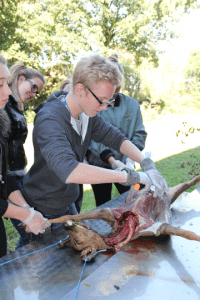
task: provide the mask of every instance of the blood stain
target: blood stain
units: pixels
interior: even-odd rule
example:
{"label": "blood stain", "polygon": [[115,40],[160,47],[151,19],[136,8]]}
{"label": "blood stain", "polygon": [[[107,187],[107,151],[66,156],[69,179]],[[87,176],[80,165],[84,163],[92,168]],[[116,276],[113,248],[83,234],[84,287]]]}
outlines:
{"label": "blood stain", "polygon": [[137,239],[130,242],[121,249],[122,251],[133,254],[137,254],[145,251],[150,252],[155,252],[156,250],[156,245],[154,241],[147,239]]}

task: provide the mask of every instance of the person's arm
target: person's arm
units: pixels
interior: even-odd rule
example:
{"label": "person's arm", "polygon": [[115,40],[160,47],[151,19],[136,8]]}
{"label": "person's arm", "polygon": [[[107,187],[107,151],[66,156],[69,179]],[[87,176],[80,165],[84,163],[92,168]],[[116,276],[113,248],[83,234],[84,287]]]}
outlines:
{"label": "person's arm", "polygon": [[29,209],[23,208],[12,204],[8,204],[8,207],[4,215],[3,216],[3,217],[17,219],[23,222],[25,220],[30,216],[31,212]]}
{"label": "person's arm", "polygon": [[3,217],[17,219],[21,221],[25,224],[27,225],[26,230],[28,232],[32,232],[35,234],[44,233],[46,228],[50,226],[52,226],[51,225],[46,218],[44,218],[40,212],[34,210],[33,208],[29,209],[28,209],[11,204],[8,204],[6,211],[3,216]]}
{"label": "person's arm", "polygon": [[120,152],[121,152],[126,155],[126,156],[139,163],[143,171],[148,175],[151,180],[153,185],[155,186],[154,197],[155,197],[159,196],[158,195],[159,192],[162,197],[167,190],[168,190],[168,186],[166,181],[164,178],[158,171],[155,167],[154,162],[149,158],[145,158],[144,156],[137,147],[133,145],[130,141],[124,140],[126,141],[123,141],[120,148]]}
{"label": "person's arm", "polygon": [[67,179],[66,183],[70,183],[89,184],[97,184],[104,183],[123,182],[125,183],[127,179],[127,175],[126,172],[117,171],[101,168],[95,166],[83,164],[84,163],[79,163]]}
{"label": "person's arm", "polygon": [[122,143],[120,148],[120,152],[133,160],[139,163],[145,158],[144,156],[138,148],[128,140],[124,140]]}
{"label": "person's arm", "polygon": [[14,204],[22,207],[23,206],[28,205],[21,193],[20,190],[16,190],[12,192],[8,197],[9,200]]}

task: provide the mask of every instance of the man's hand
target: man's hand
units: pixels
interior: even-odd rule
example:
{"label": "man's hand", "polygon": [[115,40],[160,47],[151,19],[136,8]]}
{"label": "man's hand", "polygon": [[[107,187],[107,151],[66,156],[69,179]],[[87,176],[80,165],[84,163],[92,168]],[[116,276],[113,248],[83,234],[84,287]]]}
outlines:
{"label": "man's hand", "polygon": [[166,181],[159,171],[155,168],[155,166],[153,162],[150,158],[145,158],[145,159],[141,161],[140,165],[145,173],[149,176],[151,180],[153,185],[155,186],[155,190],[153,195],[155,199],[158,195],[159,194],[162,198],[164,194],[168,189],[168,186]]}
{"label": "man's hand", "polygon": [[125,186],[131,186],[137,184],[135,183],[139,183],[145,185],[144,189],[143,187],[143,192],[148,191],[150,188],[152,184],[152,181],[151,181],[149,176],[143,172],[137,172],[126,167],[120,170],[123,171],[127,173],[127,178],[126,182],[122,183],[121,184]]}
{"label": "man's hand", "polygon": [[52,225],[48,222],[48,219],[44,218],[40,212],[34,210],[34,208],[32,208],[30,209],[31,213],[30,216],[25,220],[22,222],[27,225],[26,230],[28,232],[30,231],[37,235],[37,234],[42,233],[44,233],[46,228]]}

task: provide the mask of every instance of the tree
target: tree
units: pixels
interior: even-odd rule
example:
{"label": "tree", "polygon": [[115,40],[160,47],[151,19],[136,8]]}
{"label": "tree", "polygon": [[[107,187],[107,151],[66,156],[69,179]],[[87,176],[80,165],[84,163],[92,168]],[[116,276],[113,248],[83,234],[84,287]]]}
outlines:
{"label": "tree", "polygon": [[[156,66],[158,62],[158,58],[155,46],[158,40],[174,38],[173,25],[183,13],[196,5],[197,0],[82,0],[2,0],[0,5],[2,16],[0,23],[1,27],[0,36],[1,41],[0,48],[1,53],[6,57],[10,65],[17,61],[22,61],[26,66],[35,67],[45,74],[47,68],[58,65],[67,65],[72,73],[76,59],[89,53],[88,52],[98,52],[107,56],[110,50],[114,51],[116,48],[118,53],[123,52],[132,54],[132,62],[135,66],[140,64],[144,58],[154,62]],[[137,80],[138,75],[130,70],[128,64],[124,61],[129,77],[132,76],[131,83],[126,82],[126,88],[131,93],[135,93],[131,90],[131,84]],[[51,90],[47,91],[50,95]]]}
{"label": "tree", "polygon": [[187,92],[198,98],[200,98],[200,51],[198,50],[194,50],[196,51],[192,51],[189,57],[186,68],[185,67],[184,74],[186,79],[185,84]]}
{"label": "tree", "polygon": [[93,19],[94,27],[98,28],[98,35],[105,49],[112,48],[118,47],[122,49],[125,49],[135,54],[135,60],[136,64],[140,64],[143,58],[148,58],[156,64],[158,61],[158,57],[155,48],[155,46],[159,40],[168,40],[175,37],[174,34],[172,25],[175,24],[183,13],[188,11],[190,7],[194,7],[196,3],[196,0],[192,1],[188,0],[141,0],[98,0],[94,1],[91,1],[91,12]]}
{"label": "tree", "polygon": [[160,40],[173,38],[174,36],[172,25],[179,19],[181,15],[196,4],[197,0],[106,0],[65,0],[61,1],[55,0],[18,0],[4,0],[2,3],[3,11],[11,22],[4,21],[4,26],[2,27],[1,38],[4,37],[4,43],[1,44],[0,50],[7,50],[6,55],[8,59],[12,59],[12,62],[19,59],[31,65],[36,66],[43,64],[45,66],[55,61],[55,63],[66,62],[72,63],[81,53],[91,51],[100,52],[107,55],[108,49],[113,49],[117,47],[129,51],[134,54],[136,64],[140,64],[143,58],[148,58],[156,64],[158,60],[157,54],[155,48],[156,43]]}
{"label": "tree", "polygon": [[[5,56],[11,63],[20,60],[30,66],[39,67],[43,68],[53,63],[54,64],[65,62],[72,62],[76,55],[78,49],[82,49],[89,50],[88,45],[85,39],[82,35],[82,31],[87,27],[88,20],[90,16],[85,12],[84,5],[84,1],[78,0],[73,1],[63,0],[62,2],[57,0],[42,0],[30,0],[26,1],[19,1],[16,14],[18,21],[15,31],[12,32],[12,42],[8,49],[0,48],[1,51],[6,49]],[[7,7],[10,15],[12,10],[11,5]],[[6,28],[3,28],[3,32],[6,33]],[[7,27],[9,28],[9,23]]]}
{"label": "tree", "polygon": [[1,46],[0,50],[7,50],[12,45],[13,41],[13,36],[15,36],[15,32],[18,25],[19,17],[17,13],[18,4],[18,0],[2,0],[0,3],[0,16],[1,14],[0,23],[0,48]]}

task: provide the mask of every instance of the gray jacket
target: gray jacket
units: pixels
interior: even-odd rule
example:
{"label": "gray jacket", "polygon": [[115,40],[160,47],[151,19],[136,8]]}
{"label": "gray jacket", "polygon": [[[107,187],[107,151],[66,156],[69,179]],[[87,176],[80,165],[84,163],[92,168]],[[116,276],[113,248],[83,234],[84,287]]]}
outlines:
{"label": "gray jacket", "polygon": [[95,142],[103,142],[107,147],[111,147],[119,151],[121,144],[126,138],[119,130],[103,120],[100,115],[88,119],[87,130],[84,139],[75,131],[71,123],[71,116],[65,105],[57,98],[63,94],[67,94],[66,92],[60,91],[51,95],[47,102],[43,103],[35,110],[37,114],[35,118],[33,134],[34,156],[34,164],[24,178],[24,196],[28,203],[44,214],[53,215],[58,215],[66,212],[68,207],[79,197],[79,184],[66,184],[66,180],[81,161],[82,163],[92,138]]}
{"label": "gray jacket", "polygon": [[[142,116],[139,103],[134,99],[130,97],[123,94],[119,93],[114,105],[115,107],[109,106],[107,110],[102,110],[100,113],[104,120],[110,123],[117,128],[119,128],[121,132],[125,134],[128,139],[141,151],[145,148],[145,142],[147,135],[143,122]],[[106,158],[110,156],[109,153],[114,155],[116,159],[126,163],[126,156],[119,152],[115,150],[111,145],[110,149],[103,144],[92,141],[89,150],[88,162],[93,165],[108,167],[105,162]]]}

